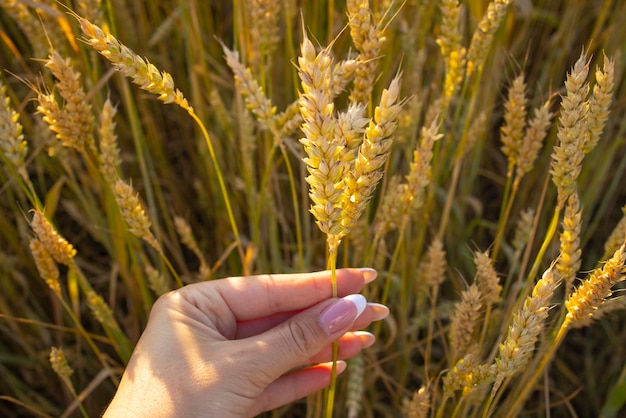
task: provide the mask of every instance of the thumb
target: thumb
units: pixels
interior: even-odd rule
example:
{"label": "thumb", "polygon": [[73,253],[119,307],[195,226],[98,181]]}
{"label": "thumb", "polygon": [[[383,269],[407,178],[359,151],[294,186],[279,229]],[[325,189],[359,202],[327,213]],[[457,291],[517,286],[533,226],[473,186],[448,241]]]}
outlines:
{"label": "thumb", "polygon": [[334,299],[320,303],[296,315],[279,325],[253,338],[255,346],[262,349],[264,353],[255,359],[257,368],[266,376],[273,380],[292,369],[306,364],[310,358],[347,332],[352,324],[363,312],[367,305],[366,298],[359,294],[354,294],[338,299]]}

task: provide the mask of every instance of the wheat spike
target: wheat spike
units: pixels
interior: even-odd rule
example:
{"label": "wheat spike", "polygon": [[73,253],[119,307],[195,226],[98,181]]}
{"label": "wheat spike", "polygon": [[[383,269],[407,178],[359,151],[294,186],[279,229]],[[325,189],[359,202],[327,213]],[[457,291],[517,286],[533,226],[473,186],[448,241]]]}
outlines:
{"label": "wheat spike", "polygon": [[400,74],[392,80],[388,89],[383,91],[380,103],[375,109],[374,118],[366,129],[364,139],[358,150],[358,155],[354,164],[354,169],[349,171],[345,179],[344,203],[341,222],[343,227],[343,234],[347,234],[353,225],[363,212],[383,174],[381,169],[387,160],[392,143],[392,136],[397,126],[397,121],[403,102],[398,102],[400,87]]}
{"label": "wheat spike", "polygon": [[65,59],[56,51],[52,51],[45,65],[58,80],[55,85],[65,102],[61,112],[65,113],[64,119],[68,122],[65,126],[66,132],[57,132],[58,137],[80,151],[89,150],[95,152],[95,144],[93,136],[94,122],[94,118],[91,107],[87,102],[85,93],[80,83],[80,74],[72,68],[69,58]]}
{"label": "wheat spike", "polygon": [[149,286],[154,292],[158,297],[170,291],[171,289],[169,285],[165,276],[148,263],[146,263],[144,271],[145,270]]}
{"label": "wheat spike", "polygon": [[613,294],[612,287],[626,278],[625,274],[626,270],[625,266],[626,260],[626,245],[622,244],[620,248],[616,250],[612,257],[601,267],[595,269],[583,283],[569,296],[565,303],[568,312],[563,326],[574,325],[579,322],[583,322],[588,323],[590,319],[594,318],[597,309]]}
{"label": "wheat spike", "polygon": [[73,371],[70,367],[65,356],[62,348],[52,347],[50,352],[49,359],[51,365],[53,369],[61,379],[68,383]]}
{"label": "wheat spike", "polygon": [[333,90],[333,96],[335,97],[342,93],[346,88],[349,82],[352,81],[355,71],[359,64],[359,62],[355,59],[348,59],[337,62],[334,66],[332,70]]}
{"label": "wheat spike", "polygon": [[57,265],[44,246],[38,239],[31,239],[29,246],[32,254],[39,274],[49,287],[58,296],[62,295],[59,281],[59,271]]}
{"label": "wheat spike", "polygon": [[281,14],[281,2],[270,0],[247,0],[246,4],[249,17],[250,44],[248,48],[250,52],[249,61],[255,68],[259,68],[261,63],[262,55],[270,55],[276,48],[279,41],[279,21]]}
{"label": "wheat spike", "polygon": [[409,403],[406,418],[427,418],[430,410],[430,394],[428,388],[423,385],[419,390],[415,391]]}
{"label": "wheat spike", "polygon": [[481,301],[482,296],[477,284],[472,284],[468,289],[462,292],[461,297],[461,301],[456,305],[455,312],[451,319],[449,339],[451,344],[452,350],[455,358],[461,358],[466,352],[466,350],[470,344],[473,334],[475,326],[479,317],[482,306]]}
{"label": "wheat spike", "polygon": [[337,115],[336,130],[335,134],[345,140],[347,149],[354,153],[354,158],[357,158],[358,154],[357,150],[363,141],[363,135],[365,128],[369,121],[369,119],[365,117],[365,107],[359,104],[351,103],[345,112],[341,112]]}
{"label": "wheat spike", "polygon": [[535,109],[533,118],[528,124],[521,146],[518,151],[518,157],[516,163],[516,176],[518,179],[522,177],[527,173],[531,171],[537,158],[539,152],[547,135],[548,130],[553,116],[549,109],[551,99],[549,99],[540,107]]}
{"label": "wheat spike", "polygon": [[584,122],[587,112],[587,106],[585,101],[588,91],[586,80],[588,73],[588,62],[583,50],[581,55],[568,75],[565,83],[566,89],[566,94],[562,99],[562,108],[559,120],[560,124],[558,132],[558,144],[554,147],[551,164],[551,172],[553,181],[557,187],[558,195],[558,208],[563,208],[569,196],[573,193],[576,186],[576,181],[580,173],[584,156],[584,147],[585,133]]}
{"label": "wheat spike", "polygon": [[566,292],[569,290],[575,279],[581,265],[581,256],[580,239],[582,210],[580,208],[580,203],[576,189],[569,197],[565,208],[563,222],[562,220],[563,230],[560,235],[560,254],[556,266],[560,279],[564,281]]}
{"label": "wheat spike", "polygon": [[163,253],[160,245],[150,230],[151,224],[132,186],[119,179],[113,186],[113,190],[114,196],[120,210],[122,217],[127,224],[130,232],[139,238],[143,239],[147,242],[160,253]]}
{"label": "wheat spike", "polygon": [[455,391],[462,390],[465,397],[478,388],[486,386],[493,382],[495,375],[495,368],[491,365],[480,364],[480,360],[478,356],[477,348],[473,347],[463,358],[459,359],[443,378],[444,399],[452,397]]}
{"label": "wheat spike", "polygon": [[23,179],[28,180],[28,175],[25,163],[25,159],[28,149],[27,143],[24,139],[23,128],[19,121],[19,114],[12,108],[10,99],[7,94],[7,89],[0,81],[0,151],[6,159],[15,169]]}
{"label": "wheat spike", "polygon": [[350,31],[355,47],[359,52],[358,61],[355,71],[354,85],[350,95],[350,101],[364,104],[369,102],[369,97],[372,91],[376,75],[377,60],[380,56],[382,48],[385,42],[385,38],[382,31],[376,23],[372,22],[372,13],[369,7],[369,0],[347,0],[347,7]]}
{"label": "wheat spike", "polygon": [[41,211],[35,209],[33,218],[31,222],[31,227],[44,247],[56,262],[69,266],[73,266],[76,253],[76,251],[70,243],[56,231]]}
{"label": "wheat spike", "polygon": [[626,239],[626,205],[622,207],[622,217],[611,233],[604,246],[604,252],[606,256],[615,252]]}
{"label": "wheat spike", "polygon": [[512,244],[516,252],[521,251],[528,242],[532,228],[535,212],[533,208],[528,208],[520,213],[520,216],[517,223]]}
{"label": "wheat spike", "polygon": [[418,280],[430,287],[435,287],[440,285],[445,280],[446,276],[447,263],[446,258],[446,253],[443,247],[443,244],[439,238],[435,238],[429,246],[424,256],[423,260],[420,261],[420,266],[418,270]]}
{"label": "wheat spike", "polygon": [[192,109],[180,90],[176,89],[171,75],[166,72],[160,72],[155,66],[136,54],[130,49],[121,43],[114,37],[86,19],[76,16],[83,32],[86,37],[85,41],[113,64],[115,68],[141,88],[160,97],[157,98],[165,103],[175,103],[187,110]]}
{"label": "wheat spike", "polygon": [[108,98],[104,104],[100,116],[100,120],[99,131],[100,135],[99,152],[98,156],[100,167],[100,171],[108,184],[115,184],[118,177],[118,169],[121,163],[117,141],[117,136],[115,133],[115,125],[114,118],[116,110]]}
{"label": "wheat spike", "polygon": [[596,84],[593,88],[592,95],[589,100],[588,109],[589,109],[586,120],[588,132],[584,146],[584,152],[589,153],[597,144],[608,119],[614,85],[614,71],[615,63],[613,59],[609,59],[605,54],[603,64],[603,70],[597,69],[595,73]]}
{"label": "wheat spike", "polygon": [[430,183],[431,175],[431,169],[434,143],[444,135],[438,133],[439,126],[437,120],[433,120],[428,127],[422,127],[419,145],[413,154],[413,160],[410,165],[409,173],[406,177],[406,184],[400,197],[400,202],[402,202],[402,216],[405,220],[410,216],[412,212],[420,208],[424,202],[424,194],[426,186]]}
{"label": "wheat spike", "polygon": [[544,326],[544,322],[548,315],[550,308],[550,301],[554,292],[560,283],[551,267],[546,271],[535,285],[531,295],[526,298],[521,309],[513,315],[512,323],[509,327],[506,340],[499,347],[499,354],[495,361],[495,365],[497,373],[492,391],[494,394],[498,389],[503,381],[519,372],[529,361],[534,350],[535,345]]}
{"label": "wheat spike", "polygon": [[344,187],[344,175],[347,169],[345,145],[345,140],[335,134],[334,104],[332,100],[331,73],[332,60],[327,48],[316,54],[312,42],[305,36],[301,46],[301,55],[298,59],[298,71],[302,84],[303,92],[300,97],[300,110],[303,121],[302,130],[306,136],[300,140],[307,155],[304,159],[309,175],[306,179],[310,186],[309,196],[313,202],[310,211],[314,216],[318,226],[327,236],[329,248],[338,248],[340,237],[346,234],[341,222],[342,198]]}
{"label": "wheat spike", "polygon": [[239,62],[239,54],[235,51],[231,51],[222,43],[225,58],[228,65],[233,72],[236,84],[240,89],[246,101],[247,107],[255,114],[262,126],[267,127],[272,126],[276,108],[272,104],[254,78],[250,68],[246,68]]}
{"label": "wheat spike", "polygon": [[476,282],[483,297],[483,298],[487,304],[497,303],[501,299],[502,286],[500,285],[498,276],[488,251],[483,252],[477,251],[474,254],[474,261],[476,265]]}
{"label": "wheat spike", "polygon": [[[20,1],[16,0],[0,0],[0,6],[17,25],[24,34],[28,40],[28,43],[32,46],[34,56],[40,58],[46,55],[48,51],[48,41],[45,36],[41,33],[41,22],[30,13],[28,7]],[[54,44],[57,45],[56,41]]]}
{"label": "wheat spike", "polygon": [[467,76],[469,77],[476,70],[483,66],[492,43],[495,33],[500,26],[507,12],[509,6],[510,0],[494,0],[489,3],[487,10],[473,34],[469,49],[467,55]]}
{"label": "wheat spike", "polygon": [[346,407],[348,411],[347,416],[350,418],[359,418],[362,408],[362,399],[364,388],[365,362],[362,355],[358,355],[350,359],[349,366],[350,371],[347,389]]}
{"label": "wheat spike", "polygon": [[508,168],[507,176],[511,177],[513,173],[513,169],[520,159],[520,153],[523,146],[523,138],[526,121],[526,105],[527,101],[526,94],[526,85],[524,79],[524,75],[520,73],[514,80],[509,90],[508,98],[505,104],[504,119],[504,123],[500,130],[501,134],[502,150],[508,159]]}
{"label": "wheat spike", "polygon": [[88,291],[86,295],[86,301],[87,305],[96,319],[104,328],[118,332],[121,332],[118,324],[114,317],[113,312],[110,307],[100,295],[92,291]]}

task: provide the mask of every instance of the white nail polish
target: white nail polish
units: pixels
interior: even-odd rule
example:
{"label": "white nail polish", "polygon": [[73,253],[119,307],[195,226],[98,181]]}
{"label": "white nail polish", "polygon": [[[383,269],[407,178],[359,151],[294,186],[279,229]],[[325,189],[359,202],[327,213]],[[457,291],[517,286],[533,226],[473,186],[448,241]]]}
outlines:
{"label": "white nail polish", "polygon": [[342,299],[351,301],[355,305],[357,309],[357,313],[355,317],[356,320],[361,314],[362,314],[365,309],[367,305],[367,301],[365,297],[363,295],[359,294],[353,294],[345,297]]}

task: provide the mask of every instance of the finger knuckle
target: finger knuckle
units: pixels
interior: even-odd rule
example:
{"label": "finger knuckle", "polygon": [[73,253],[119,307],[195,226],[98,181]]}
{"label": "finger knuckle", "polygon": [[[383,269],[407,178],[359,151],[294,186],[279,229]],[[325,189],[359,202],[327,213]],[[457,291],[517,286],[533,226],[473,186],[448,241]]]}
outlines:
{"label": "finger knuckle", "polygon": [[288,337],[293,344],[290,344],[296,355],[301,356],[309,355],[313,351],[317,344],[317,335],[314,329],[305,322],[299,321],[289,321],[287,329]]}

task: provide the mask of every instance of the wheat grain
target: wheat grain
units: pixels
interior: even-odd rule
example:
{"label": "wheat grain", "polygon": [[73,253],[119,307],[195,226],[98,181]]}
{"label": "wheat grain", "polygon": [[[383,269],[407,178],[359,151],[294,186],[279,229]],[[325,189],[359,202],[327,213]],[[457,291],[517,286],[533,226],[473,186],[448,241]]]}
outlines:
{"label": "wheat grain", "polygon": [[365,128],[369,121],[369,119],[364,116],[365,112],[365,107],[357,103],[351,103],[346,111],[338,113],[335,129],[335,134],[345,140],[347,149],[355,153],[354,158],[358,158],[358,152],[356,151],[363,142],[363,135]]}
{"label": "wheat grain", "polygon": [[347,59],[338,62],[333,66],[332,73],[332,80],[333,96],[335,97],[342,93],[346,88],[349,82],[353,80],[353,76],[357,67],[358,67],[359,63],[356,59]]}

